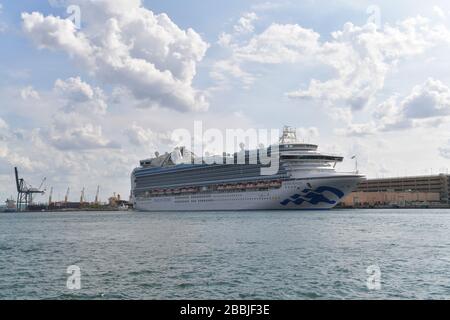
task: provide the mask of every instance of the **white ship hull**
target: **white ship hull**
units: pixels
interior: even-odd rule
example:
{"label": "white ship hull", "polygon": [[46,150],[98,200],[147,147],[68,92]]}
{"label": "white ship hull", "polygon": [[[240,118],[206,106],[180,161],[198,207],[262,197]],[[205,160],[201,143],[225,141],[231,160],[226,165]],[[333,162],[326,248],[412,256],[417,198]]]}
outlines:
{"label": "white ship hull", "polygon": [[198,193],[185,195],[163,196],[134,199],[134,208],[141,211],[212,211],[245,210],[308,210],[329,209],[335,207],[343,198],[354,190],[363,177],[359,175],[343,175],[338,174],[334,175],[321,176],[287,180],[283,182],[280,188],[261,191],[237,191],[206,193]]}

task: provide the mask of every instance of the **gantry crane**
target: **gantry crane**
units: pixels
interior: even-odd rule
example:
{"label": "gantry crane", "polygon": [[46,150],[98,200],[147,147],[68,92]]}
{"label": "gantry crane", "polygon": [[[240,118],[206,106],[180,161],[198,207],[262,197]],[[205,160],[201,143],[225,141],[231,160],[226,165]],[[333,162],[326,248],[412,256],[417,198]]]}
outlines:
{"label": "gantry crane", "polygon": [[83,204],[85,200],[85,189],[84,186],[81,192],[80,199],[80,204]]}
{"label": "gantry crane", "polygon": [[70,187],[68,187],[65,195],[64,202],[66,205],[68,201],[69,191],[70,193]]}
{"label": "gantry crane", "polygon": [[50,190],[48,202],[48,203],[49,208],[52,204],[53,186],[52,188],[51,186]]}
{"label": "gantry crane", "polygon": [[39,187],[40,188],[34,188],[30,185],[27,184],[23,178],[19,178],[18,170],[16,166],[14,169],[15,173],[16,184],[17,190],[17,201],[16,205],[17,207],[17,211],[21,211],[25,209],[26,210],[30,204],[32,204],[34,194],[44,194],[46,190],[41,190],[42,186],[46,179],[46,178],[43,179]]}
{"label": "gantry crane", "polygon": [[99,190],[100,186],[98,184],[95,198],[95,204],[98,205],[99,203]]}

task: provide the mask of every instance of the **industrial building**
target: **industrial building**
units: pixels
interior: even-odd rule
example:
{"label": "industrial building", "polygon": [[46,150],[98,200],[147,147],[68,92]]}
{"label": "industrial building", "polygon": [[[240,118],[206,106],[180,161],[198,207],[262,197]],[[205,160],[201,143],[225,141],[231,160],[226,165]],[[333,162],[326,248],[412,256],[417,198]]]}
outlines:
{"label": "industrial building", "polygon": [[368,179],[360,183],[357,189],[343,200],[343,206],[382,206],[386,205],[411,206],[416,206],[424,203],[437,206],[450,206],[450,175],[443,174],[438,175],[416,176],[392,178]]}
{"label": "industrial building", "polygon": [[411,192],[353,192],[342,201],[342,207],[384,207],[388,206],[405,207],[422,207],[427,206],[438,207],[442,207],[439,196],[439,193]]}

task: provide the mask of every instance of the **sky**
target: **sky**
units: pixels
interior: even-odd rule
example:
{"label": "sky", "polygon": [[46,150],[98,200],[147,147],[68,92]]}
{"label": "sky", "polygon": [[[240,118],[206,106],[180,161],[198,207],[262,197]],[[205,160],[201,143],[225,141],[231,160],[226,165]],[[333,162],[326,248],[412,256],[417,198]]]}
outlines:
{"label": "sky", "polygon": [[[53,199],[62,199],[69,186],[71,200],[79,199],[82,187],[86,189],[87,200],[93,201],[98,184],[103,202],[115,192],[127,198],[130,192],[130,173],[140,160],[172,149],[176,145],[171,134],[177,129],[193,130],[195,121],[201,121],[205,129],[281,129],[283,125],[296,127],[301,140],[318,144],[321,151],[343,155],[346,160],[336,168],[342,171],[354,171],[355,161],[350,158],[357,155],[358,170],[370,178],[445,173],[450,167],[450,4],[446,1],[407,1],[233,0],[229,1],[121,0],[33,0],[12,1],[0,0],[0,200],[16,194],[12,167],[17,166],[28,183],[37,187],[46,176],[45,188],[54,188]],[[47,194],[36,201],[46,201]]]}

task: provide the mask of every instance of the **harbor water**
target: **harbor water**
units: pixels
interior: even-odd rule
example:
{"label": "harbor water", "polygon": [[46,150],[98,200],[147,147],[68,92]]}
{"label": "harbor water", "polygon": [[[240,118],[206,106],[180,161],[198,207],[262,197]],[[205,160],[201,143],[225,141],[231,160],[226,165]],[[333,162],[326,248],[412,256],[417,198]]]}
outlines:
{"label": "harbor water", "polygon": [[[445,299],[450,297],[450,210],[419,209],[415,210],[386,209],[376,210],[221,212],[146,213],[134,212],[66,212],[10,213],[0,214],[0,299],[385,299]],[[66,272],[71,265],[79,269],[79,288],[70,287],[67,280],[74,274]],[[372,286],[374,273],[376,269],[376,286]]]}

